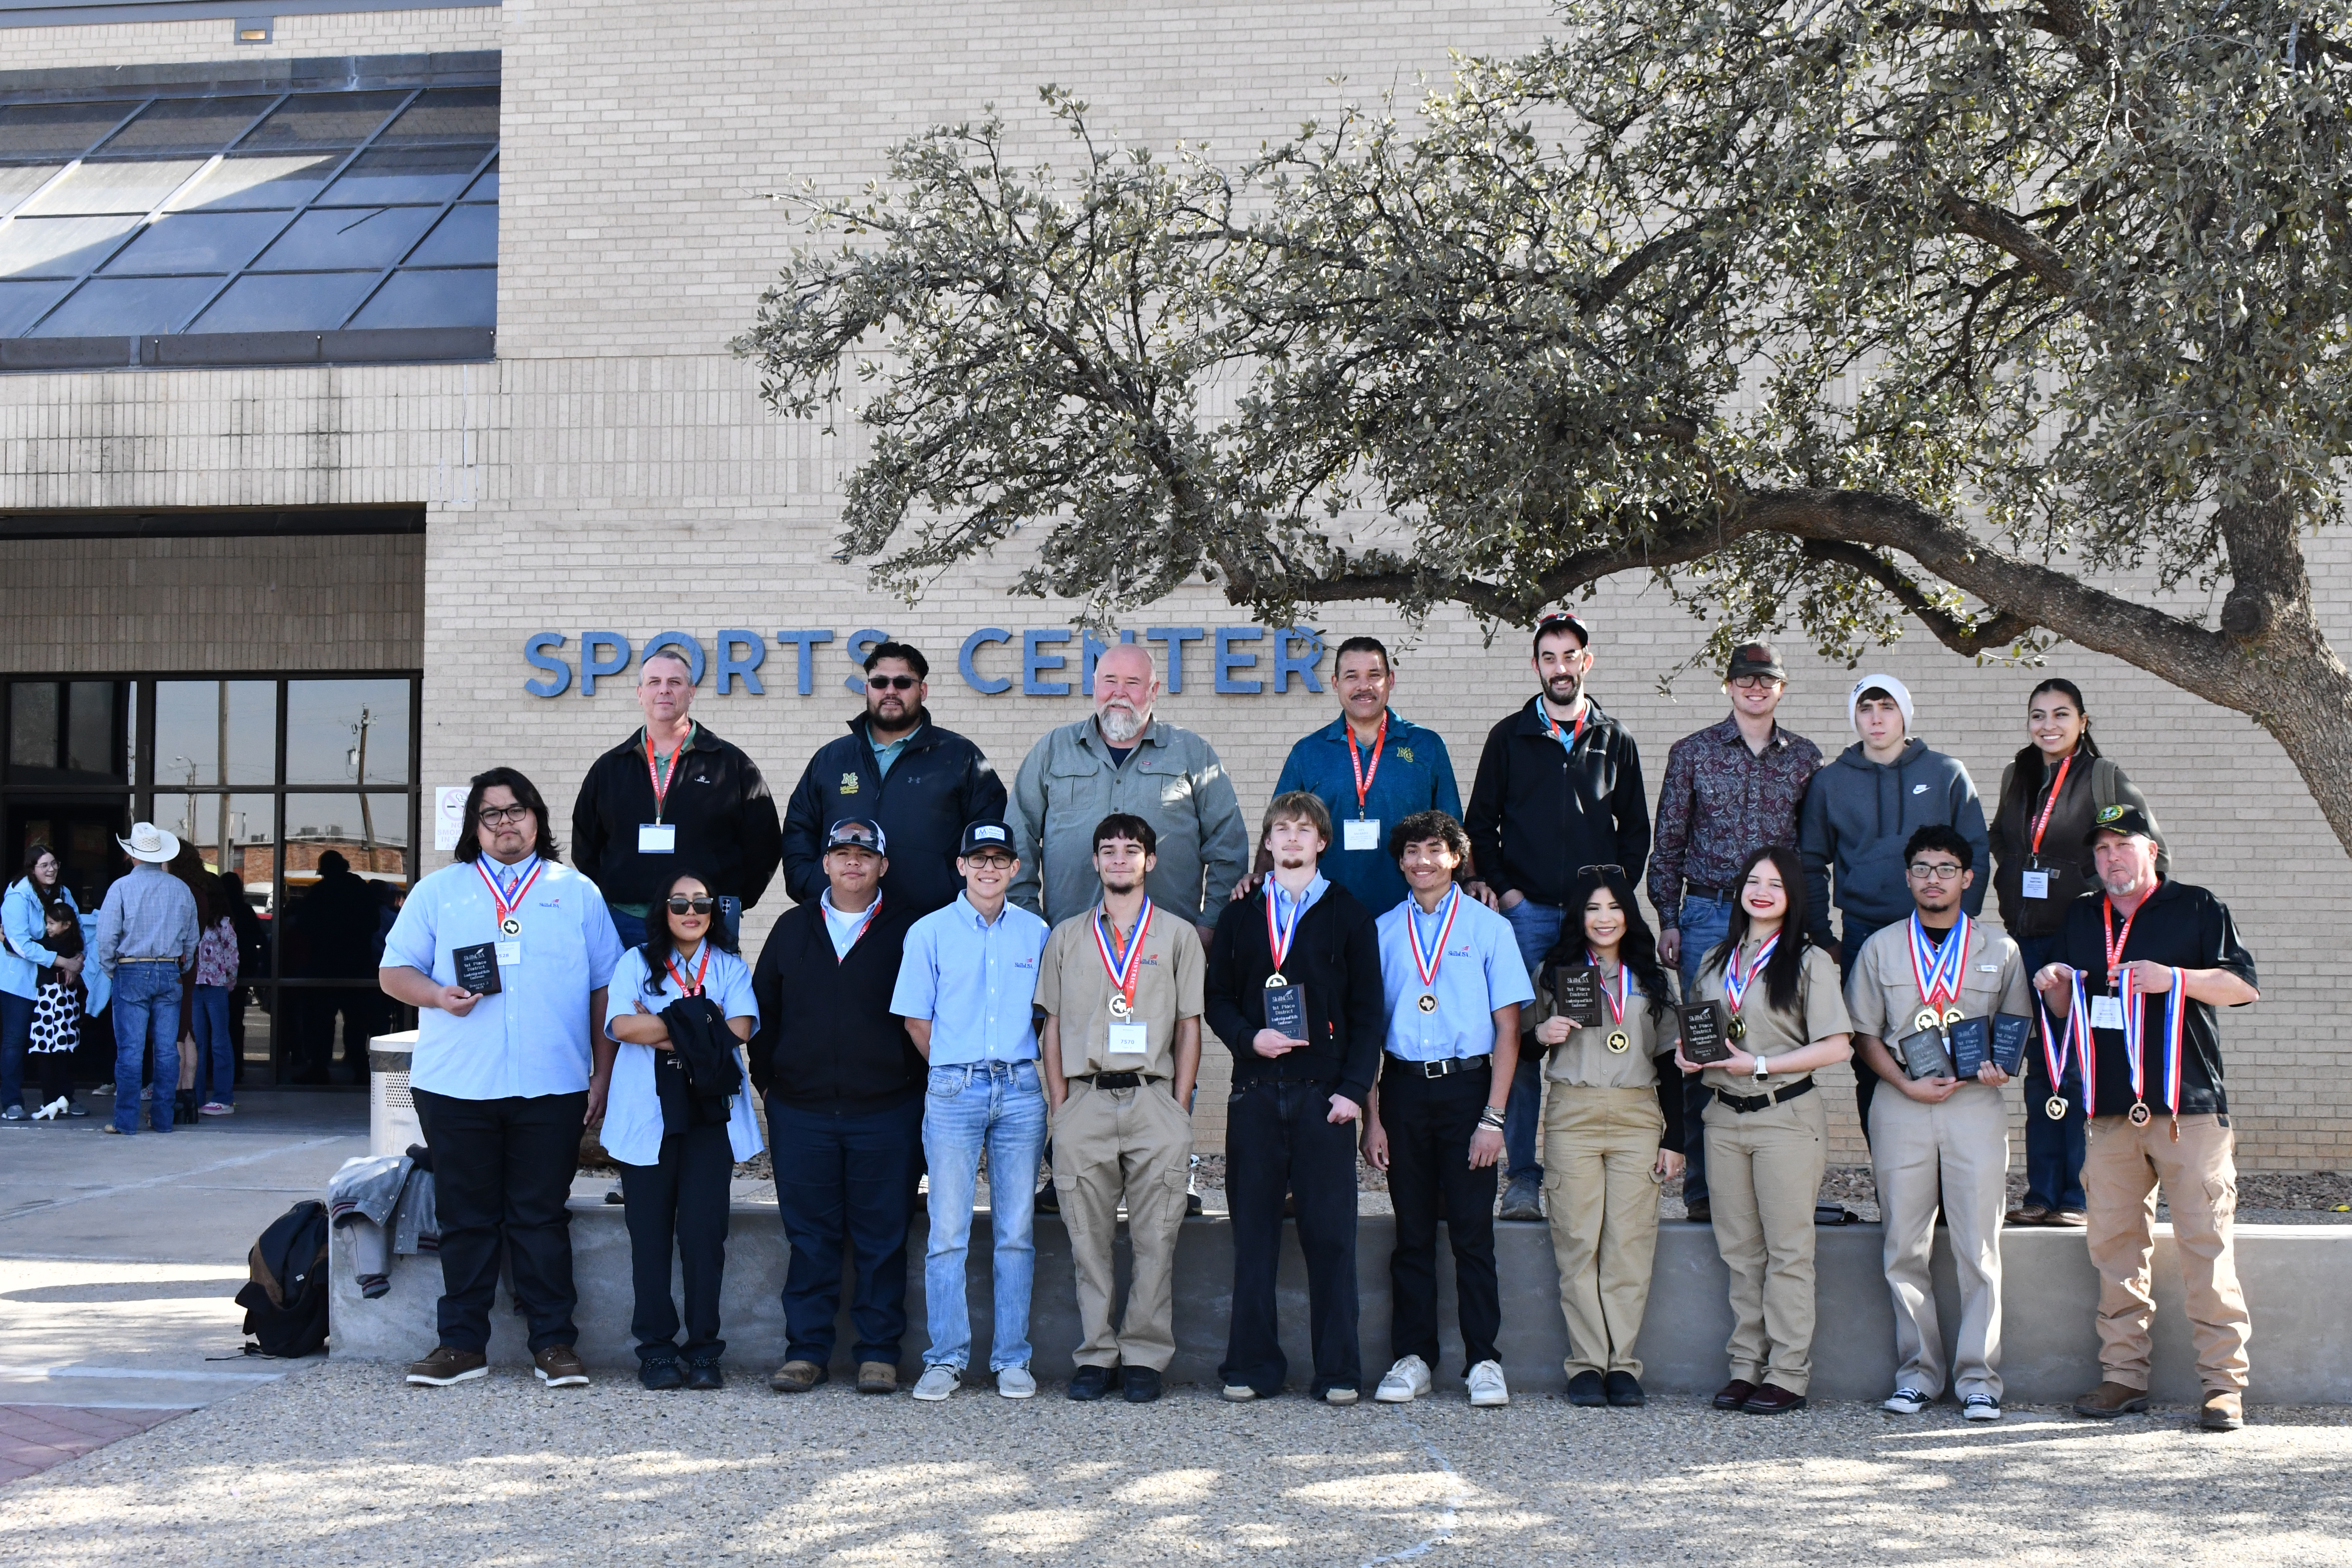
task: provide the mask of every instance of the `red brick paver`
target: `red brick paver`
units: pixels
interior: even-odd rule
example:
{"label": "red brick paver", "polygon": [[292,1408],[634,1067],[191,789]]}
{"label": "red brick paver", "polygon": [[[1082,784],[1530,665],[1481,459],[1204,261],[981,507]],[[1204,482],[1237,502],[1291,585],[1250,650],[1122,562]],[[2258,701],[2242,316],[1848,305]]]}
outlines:
{"label": "red brick paver", "polygon": [[23,1479],[121,1438],[146,1430],[185,1413],[182,1408],[100,1408],[84,1406],[0,1404],[0,1485]]}

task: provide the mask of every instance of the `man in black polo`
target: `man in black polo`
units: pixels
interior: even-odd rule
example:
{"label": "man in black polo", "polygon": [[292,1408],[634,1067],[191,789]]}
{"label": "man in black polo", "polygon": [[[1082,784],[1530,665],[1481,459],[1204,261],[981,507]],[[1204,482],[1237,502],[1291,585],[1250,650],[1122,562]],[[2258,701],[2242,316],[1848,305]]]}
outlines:
{"label": "man in black polo", "polygon": [[[1564,920],[1563,905],[1581,867],[1619,865],[1628,882],[1639,886],[1651,847],[1651,824],[1638,751],[1631,736],[1592,700],[1582,686],[1592,664],[1588,628],[1574,614],[1563,611],[1545,616],[1536,626],[1531,664],[1540,689],[1523,708],[1491,729],[1482,753],[1465,819],[1478,879],[1469,889],[1509,919],[1522,956],[1532,972],[1555,942]],[[1542,1167],[1537,1159],[1542,1052],[1528,1052],[1517,1063],[1505,1132],[1508,1180],[1499,1218],[1539,1220]]]}
{"label": "man in black polo", "polygon": [[846,1251],[856,1279],[852,1309],[860,1393],[892,1394],[907,1319],[907,1238],[921,1168],[924,1061],[889,1005],[913,911],[881,891],[888,868],[884,831],[869,819],[846,818],[832,826],[822,859],[829,884],[817,899],[799,903],[775,922],[753,974],[761,1023],[749,1051],[750,1076],[767,1097],[771,1149],[782,1224],[790,1247],[782,1296],[788,1357],[769,1380],[779,1392],[803,1393],[827,1379]]}
{"label": "man in black polo", "polygon": [[1002,819],[1005,815],[1007,790],[977,744],[932,722],[926,707],[928,660],[919,648],[887,640],[871,647],[865,664],[866,689],[864,710],[848,721],[849,733],[827,743],[813,755],[788,803],[782,829],[782,859],[788,894],[801,905],[815,901],[827,887],[821,858],[827,827],[846,816],[870,819],[886,832],[893,848],[882,891],[896,905],[917,918],[952,902],[964,887],[955,865],[961,831],[969,822]]}
{"label": "man in black polo", "polygon": [[730,927],[759,899],[776,872],[779,824],[772,795],[758,768],[741,750],[689,719],[695,688],[685,656],[666,646],[643,658],[636,691],[644,723],[628,741],[595,760],[583,782],[573,811],[572,846],[575,867],[604,892],[623,947],[643,945],[646,911],[682,863],[706,867]]}

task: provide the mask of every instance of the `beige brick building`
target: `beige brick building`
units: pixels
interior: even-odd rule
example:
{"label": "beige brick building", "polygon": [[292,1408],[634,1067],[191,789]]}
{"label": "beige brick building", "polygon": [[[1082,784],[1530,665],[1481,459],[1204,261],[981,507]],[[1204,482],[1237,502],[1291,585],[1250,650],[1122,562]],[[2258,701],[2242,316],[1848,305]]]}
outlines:
{"label": "beige brick building", "polygon": [[[403,804],[414,868],[431,869],[431,792],[496,761],[515,763],[567,804],[589,759],[634,727],[628,673],[583,692],[582,635],[689,633],[716,658],[726,629],[763,638],[762,696],[704,689],[697,714],[758,759],[781,795],[859,702],[844,686],[855,633],[885,630],[929,652],[938,720],[975,738],[1008,774],[1040,732],[1083,712],[1082,697],[1023,694],[1021,632],[1069,629],[1069,606],[1008,598],[1011,560],[940,584],[917,607],[885,599],[830,556],[848,444],[763,411],[750,371],[725,352],[798,229],[772,194],[805,177],[850,192],[879,168],[879,150],[919,127],[1000,106],[1024,134],[1046,135],[1034,88],[1060,82],[1093,102],[1097,121],[1163,149],[1181,137],[1240,157],[1313,113],[1445,70],[1449,51],[1510,51],[1544,35],[1540,4],[1000,5],[619,5],[543,0],[530,5],[275,16],[267,43],[238,43],[230,16],[0,27],[0,94],[104,87],[101,68],[244,79],[300,62],[433,58],[496,76],[499,198],[494,353],[364,363],[367,307],[308,363],[191,363],[157,328],[110,368],[0,362],[0,552],[8,676],[29,736],[6,776],[11,860],[61,766],[83,808],[185,813],[176,791],[207,784],[296,830],[294,795],[336,790]],[[2345,858],[2284,757],[2261,731],[2108,659],[2062,648],[2051,665],[2085,688],[2103,742],[2156,801],[2174,842],[2176,873],[2227,898],[2262,965],[2265,1003],[2225,1029],[2242,1158],[2252,1167],[2335,1168],[2352,1161],[2352,1091],[2340,1047],[2300,1037],[2352,994],[2324,973],[2352,907]],[[1415,628],[1374,605],[1331,611],[1326,632],[1375,631],[1405,649],[1399,708],[1446,734],[1466,792],[1486,728],[1528,693],[1522,637],[1448,613]],[[1265,690],[1213,690],[1214,631],[1251,618],[1197,590],[1150,608],[1135,626],[1206,627],[1163,714],[1214,741],[1255,816],[1293,739],[1330,717],[1326,698],[1270,688],[1272,640],[1240,641]],[[1669,743],[1722,711],[1712,680],[1656,689],[1700,632],[1655,589],[1624,582],[1598,598],[1596,693],[1639,737],[1654,791]],[[2029,672],[1972,666],[1914,636],[1878,660],[1912,686],[1924,737],[1963,758],[1989,795],[2021,734]],[[1843,671],[1800,658],[1784,719],[1832,752],[1846,743]],[[71,710],[111,678],[124,757],[73,773]],[[2331,633],[2352,636],[2352,561],[2326,541],[2315,557]],[[572,676],[560,697],[530,695],[525,639],[549,631]],[[983,627],[1013,634],[974,656],[1013,689],[985,696],[956,674],[959,647]],[[232,741],[232,705],[282,706],[279,731]],[[1208,1144],[1222,1135],[1222,1068],[1214,1049],[1197,1121]],[[341,748],[372,702],[376,748],[363,777]],[[1832,1105],[1841,1159],[1861,1157],[1848,1089]],[[385,693],[418,679],[395,763]],[[822,629],[805,696],[785,631]],[[64,692],[52,742],[35,688]],[[276,1026],[290,1035],[303,990],[292,984]],[[779,887],[750,921],[754,942],[783,899]]]}

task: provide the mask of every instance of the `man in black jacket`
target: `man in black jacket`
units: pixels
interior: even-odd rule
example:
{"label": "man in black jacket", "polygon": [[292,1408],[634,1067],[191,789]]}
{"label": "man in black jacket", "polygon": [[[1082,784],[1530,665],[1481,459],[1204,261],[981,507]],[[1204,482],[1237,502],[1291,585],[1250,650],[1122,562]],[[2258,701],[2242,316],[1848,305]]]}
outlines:
{"label": "man in black jacket", "polygon": [[694,686],[685,656],[666,646],[643,658],[636,691],[645,724],[629,741],[597,758],[583,779],[573,813],[572,845],[575,868],[599,885],[624,948],[643,944],[645,913],[681,863],[707,866],[731,930],[743,910],[755,904],[773,876],[778,860],[778,824],[772,795],[761,773],[743,752],[689,720]]}
{"label": "man in black jacket", "polygon": [[[1564,902],[1581,868],[1617,865],[1630,884],[1641,885],[1653,833],[1635,742],[1582,689],[1592,662],[1588,627],[1570,612],[1544,616],[1535,629],[1532,664],[1540,689],[1522,709],[1492,728],[1482,752],[1465,824],[1471,839],[1476,877],[1469,890],[1507,916],[1531,972],[1551,948],[1562,925]],[[1543,1172],[1537,1152],[1542,1053],[1530,1051],[1518,1062],[1506,1119],[1507,1180],[1499,1218],[1539,1221]]]}
{"label": "man in black jacket", "polygon": [[920,1171],[925,1063],[889,1005],[913,912],[884,894],[886,837],[871,819],[849,818],[833,825],[822,857],[829,888],[777,920],[753,973],[762,1022],[749,1052],[751,1077],[767,1097],[770,1141],[781,1218],[791,1252],[782,1298],[787,1330],[787,1359],[769,1381],[781,1392],[804,1392],[825,1380],[834,1350],[845,1242],[857,1275],[852,1310],[860,1393],[893,1394],[907,1318],[907,1238]]}
{"label": "man in black jacket", "polygon": [[1005,817],[1007,790],[978,745],[932,722],[926,710],[928,659],[913,646],[887,640],[873,647],[867,655],[866,709],[849,722],[849,732],[814,752],[788,802],[782,831],[782,858],[788,895],[807,904],[824,891],[825,880],[819,858],[825,830],[833,822],[853,815],[877,822],[895,846],[883,890],[895,904],[919,917],[952,902],[964,887],[954,863],[965,824]]}
{"label": "man in black jacket", "polygon": [[[1227,1188],[1232,1215],[1234,1275],[1228,1350],[1222,1369],[1224,1398],[1239,1402],[1279,1393],[1288,1366],[1276,1335],[1276,1287],[1286,1190],[1295,1194],[1299,1241],[1307,1267],[1314,1370],[1310,1395],[1334,1405],[1354,1405],[1360,1384],[1356,1254],[1356,1138],[1387,1027],[1375,917],[1358,900],[1320,875],[1317,861],[1332,841],[1328,809],[1311,793],[1291,792],[1276,796],[1266,808],[1262,840],[1274,863],[1257,896],[1229,902],[1220,914],[1209,956],[1204,1016],[1235,1058],[1226,1132]],[[1303,1037],[1269,1027],[1269,1008],[1289,986],[1299,986]]]}

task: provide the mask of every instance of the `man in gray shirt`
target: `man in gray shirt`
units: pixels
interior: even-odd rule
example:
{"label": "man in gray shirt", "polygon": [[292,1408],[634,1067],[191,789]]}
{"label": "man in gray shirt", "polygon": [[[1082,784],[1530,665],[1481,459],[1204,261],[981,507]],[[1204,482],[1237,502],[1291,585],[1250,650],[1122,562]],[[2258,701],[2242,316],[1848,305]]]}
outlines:
{"label": "man in gray shirt", "polygon": [[100,1132],[130,1136],[138,1131],[142,1058],[152,1042],[154,1071],[151,1117],[154,1131],[170,1132],[179,1071],[181,975],[194,962],[199,934],[195,903],[189,888],[165,868],[181,850],[177,837],[143,821],[118,842],[134,863],[131,871],[110,885],[101,904],[92,960],[100,971],[113,977],[111,1012],[116,1045],[113,1120],[100,1126]]}

